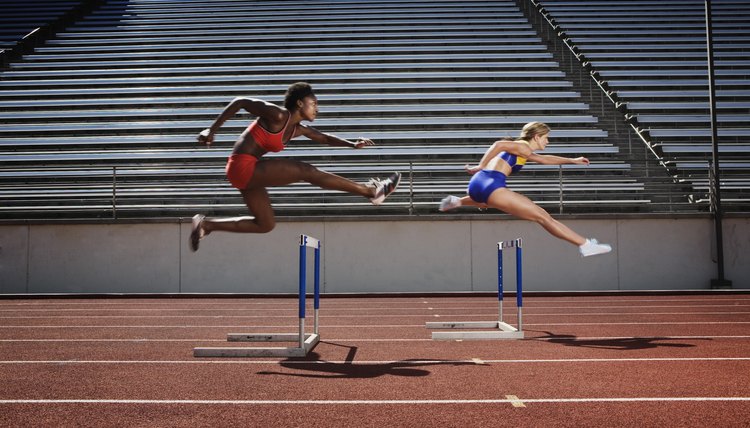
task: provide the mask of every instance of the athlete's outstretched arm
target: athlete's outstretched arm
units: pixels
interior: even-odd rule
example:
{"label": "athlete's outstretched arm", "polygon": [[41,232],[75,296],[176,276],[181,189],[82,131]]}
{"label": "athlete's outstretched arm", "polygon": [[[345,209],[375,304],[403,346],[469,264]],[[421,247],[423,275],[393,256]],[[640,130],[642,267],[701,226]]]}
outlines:
{"label": "athlete's outstretched arm", "polygon": [[530,161],[535,162],[540,164],[553,165],[572,164],[589,165],[589,161],[586,157],[570,158],[551,155],[541,155],[533,153],[527,158]]}
{"label": "athlete's outstretched arm", "polygon": [[238,97],[231,101],[218,116],[210,127],[202,131],[198,137],[198,142],[209,145],[212,144],[215,135],[223,124],[240,110],[243,109],[252,115],[278,121],[284,120],[284,110],[274,104],[258,99]]}
{"label": "athlete's outstretched arm", "polygon": [[299,135],[303,135],[311,140],[322,144],[326,144],[332,146],[339,146],[357,148],[375,145],[372,140],[364,138],[360,138],[355,142],[346,140],[332,134],[324,133],[308,125],[298,125],[297,127]]}

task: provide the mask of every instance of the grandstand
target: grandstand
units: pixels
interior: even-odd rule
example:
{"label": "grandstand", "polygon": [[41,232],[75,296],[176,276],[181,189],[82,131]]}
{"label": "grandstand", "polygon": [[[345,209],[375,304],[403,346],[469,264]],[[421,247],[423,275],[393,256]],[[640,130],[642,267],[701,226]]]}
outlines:
{"label": "grandstand", "polygon": [[[463,194],[468,179],[462,165],[477,161],[491,141],[516,134],[527,121],[541,120],[553,127],[548,153],[591,158],[590,167],[529,165],[510,185],[554,213],[701,213],[709,211],[707,165],[710,158],[702,1],[639,2],[643,7],[617,1],[406,0],[346,1],[111,0],[94,2],[36,2],[34,8],[9,7],[18,22],[33,23],[57,19],[46,12],[65,3],[87,13],[32,45],[2,41],[8,48],[0,78],[0,219],[105,218],[175,218],[201,212],[212,215],[245,212],[243,200],[224,178],[223,166],[235,139],[252,118],[242,114],[225,124],[211,149],[197,146],[196,137],[234,96],[256,97],[279,103],[286,87],[297,80],[311,82],[322,104],[315,128],[352,139],[362,136],[374,139],[377,147],[361,150],[325,147],[299,138],[285,152],[267,155],[304,159],[323,169],[360,181],[397,170],[405,174],[401,189],[380,208],[361,198],[299,184],[269,190],[279,215],[401,215],[434,213],[444,194]],[[750,206],[750,165],[747,122],[750,100],[747,53],[750,6],[730,0],[715,3],[722,184],[727,209],[746,212]]]}
{"label": "grandstand", "polygon": [[[525,9],[559,41],[560,54],[569,56],[574,64],[583,66],[636,133],[676,179],[689,186],[690,200],[701,206],[709,199],[709,165],[712,157],[706,41],[705,1],[699,0],[631,1],[598,0],[594,1],[534,0],[525,4]],[[750,20],[750,4],[741,0],[712,1],[712,25],[716,88],[717,124],[721,174],[722,204],[730,210],[747,211],[750,189],[750,88],[750,63],[748,56]]]}

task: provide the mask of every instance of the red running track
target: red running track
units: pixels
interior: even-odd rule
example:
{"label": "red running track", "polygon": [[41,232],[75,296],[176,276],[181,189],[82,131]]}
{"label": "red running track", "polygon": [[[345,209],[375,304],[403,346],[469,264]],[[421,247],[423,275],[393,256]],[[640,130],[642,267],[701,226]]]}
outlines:
{"label": "red running track", "polygon": [[[426,321],[495,320],[498,304],[493,297],[414,297],[322,298],[321,342],[307,358],[193,358],[194,346],[227,346],[226,333],[296,332],[298,307],[294,298],[0,299],[0,426],[191,426],[417,427],[578,426],[750,426],[750,294],[720,293],[703,295],[625,295],[525,298],[524,321],[526,339],[506,341],[432,341]],[[506,320],[515,324],[515,307],[506,299]]]}

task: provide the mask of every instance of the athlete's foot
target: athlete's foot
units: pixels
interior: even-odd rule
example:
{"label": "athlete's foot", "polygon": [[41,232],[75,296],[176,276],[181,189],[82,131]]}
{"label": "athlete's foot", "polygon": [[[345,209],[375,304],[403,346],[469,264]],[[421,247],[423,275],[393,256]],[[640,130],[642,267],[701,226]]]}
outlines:
{"label": "athlete's foot", "polygon": [[579,246],[579,250],[582,257],[586,257],[595,255],[608,253],[612,250],[611,246],[607,244],[601,244],[595,239],[587,239],[585,243]]}
{"label": "athlete's foot", "polygon": [[370,179],[375,188],[375,195],[370,200],[375,205],[381,205],[385,199],[396,190],[400,182],[401,177],[401,173],[395,172],[385,180],[377,179]]}
{"label": "athlete's foot", "polygon": [[444,198],[440,201],[439,211],[444,212],[457,208],[461,206],[461,199],[453,195],[449,195]]}
{"label": "athlete's foot", "polygon": [[194,252],[198,250],[200,241],[205,235],[202,225],[205,218],[205,216],[200,214],[196,214],[192,219],[192,228],[189,241],[190,249]]}

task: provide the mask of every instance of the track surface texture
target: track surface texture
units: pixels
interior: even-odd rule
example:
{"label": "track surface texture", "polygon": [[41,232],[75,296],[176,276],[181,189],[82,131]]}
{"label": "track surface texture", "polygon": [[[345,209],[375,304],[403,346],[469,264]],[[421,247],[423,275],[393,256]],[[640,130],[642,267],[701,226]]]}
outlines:
{"label": "track surface texture", "polygon": [[[281,344],[259,345],[226,342],[227,333],[296,333],[298,326],[296,298],[166,298],[0,299],[0,426],[109,427],[224,427],[377,427],[396,426],[423,427],[750,426],[750,294],[719,293],[690,295],[524,296],[524,340],[468,341],[433,341],[424,323],[438,321],[491,321],[497,319],[497,298],[481,296],[438,297],[434,296],[321,298],[319,345],[303,358],[194,358],[193,347],[250,346],[293,346]],[[505,322],[516,325],[515,299],[505,299]],[[312,325],[312,310],[308,309],[308,331]]]}

